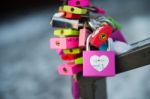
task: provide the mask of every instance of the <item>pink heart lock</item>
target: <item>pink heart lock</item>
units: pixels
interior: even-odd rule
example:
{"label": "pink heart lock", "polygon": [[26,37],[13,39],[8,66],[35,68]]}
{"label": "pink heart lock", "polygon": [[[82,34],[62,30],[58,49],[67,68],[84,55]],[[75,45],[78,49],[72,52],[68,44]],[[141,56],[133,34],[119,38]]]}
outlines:
{"label": "pink heart lock", "polygon": [[110,37],[108,40],[108,47],[107,51],[90,51],[89,44],[88,44],[91,37],[91,35],[90,35],[87,40],[86,47],[86,51],[83,52],[83,76],[86,77],[105,77],[114,76],[115,74],[115,53],[114,51],[110,51],[111,44],[110,44],[112,40]]}

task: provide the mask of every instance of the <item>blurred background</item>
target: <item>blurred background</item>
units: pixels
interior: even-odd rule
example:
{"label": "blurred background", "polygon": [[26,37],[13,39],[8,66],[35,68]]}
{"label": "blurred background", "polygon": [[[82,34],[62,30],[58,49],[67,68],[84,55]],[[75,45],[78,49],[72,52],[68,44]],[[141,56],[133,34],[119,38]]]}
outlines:
{"label": "blurred background", "polygon": [[[53,36],[53,30],[49,23],[52,16],[58,9],[61,4],[58,0],[6,0],[4,2],[0,1],[0,9],[1,13],[0,18],[0,99],[72,99],[71,95],[70,86],[71,86],[69,77],[59,76],[57,72],[57,67],[61,62],[58,56],[54,50],[49,49],[49,38]],[[122,31],[127,40],[129,44],[131,44],[150,38],[150,5],[150,0],[92,0],[91,2],[95,5],[99,6],[107,10],[107,15],[111,16],[120,22],[123,26]],[[150,78],[149,80],[150,72],[150,66],[146,66],[141,68],[124,73],[123,73],[112,78],[108,78],[107,81],[108,99],[150,99]]]}

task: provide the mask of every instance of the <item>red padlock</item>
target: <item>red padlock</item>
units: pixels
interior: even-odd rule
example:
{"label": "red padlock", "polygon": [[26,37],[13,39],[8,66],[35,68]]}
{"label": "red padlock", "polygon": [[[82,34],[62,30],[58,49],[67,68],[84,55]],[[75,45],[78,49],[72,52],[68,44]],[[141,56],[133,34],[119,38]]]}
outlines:
{"label": "red padlock", "polygon": [[61,59],[65,61],[73,60],[81,56],[81,54],[63,54],[65,55],[61,55]]}
{"label": "red padlock", "polygon": [[66,11],[64,17],[70,19],[80,19],[81,17],[81,15],[69,13],[67,12]]}
{"label": "red padlock", "polygon": [[98,28],[91,37],[90,44],[96,47],[102,46],[101,45],[105,42],[106,42],[111,35],[113,31],[113,27],[112,27],[108,24],[104,24],[103,26]]}

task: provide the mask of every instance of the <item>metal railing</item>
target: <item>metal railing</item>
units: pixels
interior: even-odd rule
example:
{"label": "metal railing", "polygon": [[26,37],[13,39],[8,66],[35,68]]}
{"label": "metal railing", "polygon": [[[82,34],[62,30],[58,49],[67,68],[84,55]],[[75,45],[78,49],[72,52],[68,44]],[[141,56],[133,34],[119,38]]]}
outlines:
{"label": "metal railing", "polygon": [[[146,39],[146,40],[133,44],[134,47],[135,48],[125,53],[118,56],[116,56],[116,73],[118,74],[123,73],[127,71],[142,67],[150,64],[150,39]],[[82,77],[82,74],[79,74],[78,77],[79,82],[80,86],[80,92],[82,99],[107,99],[107,89],[106,78],[94,78],[86,77]]]}

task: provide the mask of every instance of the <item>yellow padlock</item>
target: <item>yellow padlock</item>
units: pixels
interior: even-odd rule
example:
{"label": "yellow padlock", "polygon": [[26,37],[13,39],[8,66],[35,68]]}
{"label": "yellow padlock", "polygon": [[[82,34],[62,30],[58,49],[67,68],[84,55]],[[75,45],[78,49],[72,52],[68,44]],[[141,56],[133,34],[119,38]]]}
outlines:
{"label": "yellow padlock", "polygon": [[75,14],[87,14],[88,10],[86,9],[76,7],[70,6],[66,6],[66,4],[63,8],[63,11]]}
{"label": "yellow padlock", "polygon": [[81,49],[79,48],[76,48],[72,49],[65,49],[63,50],[64,54],[80,54],[81,53]]}
{"label": "yellow padlock", "polygon": [[67,36],[65,37],[72,36],[78,36],[79,35],[79,31],[78,30],[70,29],[58,29],[54,30],[54,35],[57,36]]}

